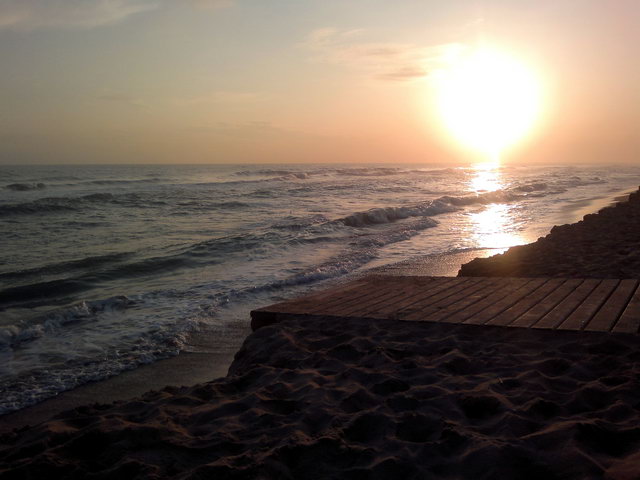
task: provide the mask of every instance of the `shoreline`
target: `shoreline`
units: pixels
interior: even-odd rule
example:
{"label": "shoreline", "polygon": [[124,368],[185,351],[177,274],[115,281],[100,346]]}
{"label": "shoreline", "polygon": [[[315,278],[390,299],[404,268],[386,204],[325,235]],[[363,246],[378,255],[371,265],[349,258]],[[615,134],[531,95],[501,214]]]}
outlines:
{"label": "shoreline", "polygon": [[[237,340],[227,352],[223,353],[209,351],[210,342],[206,333],[201,332],[191,338],[189,342],[190,351],[182,352],[178,355],[130,370],[100,381],[88,383],[31,406],[0,416],[0,433],[6,432],[31,424],[37,424],[65,410],[93,403],[106,403],[133,398],[151,390],[159,390],[169,386],[193,385],[225,376],[246,335],[250,334],[249,319],[245,329],[237,326],[236,336]],[[456,276],[461,266],[477,258],[485,258],[496,254],[496,250],[484,249],[450,254],[428,255],[374,268],[364,274],[377,273],[394,275]],[[581,205],[579,211],[589,208],[592,213],[605,207],[627,199],[630,192],[617,192],[611,196],[591,199],[587,207]]]}
{"label": "shoreline", "polygon": [[[40,423],[63,411],[90,404],[122,401],[140,396],[149,391],[157,391],[169,387],[190,386],[211,381],[225,376],[245,338],[250,333],[249,318],[245,326],[237,325],[232,327],[234,341],[230,342],[224,352],[211,351],[211,345],[216,342],[205,332],[198,332],[189,340],[189,349],[176,356],[139,367],[100,381],[88,383],[31,406],[0,416],[0,434],[19,428]],[[490,249],[481,249],[449,254],[427,255],[366,270],[363,274],[381,273],[387,275],[456,276],[461,266],[477,258],[485,258],[495,255],[498,251]],[[596,212],[605,207],[627,199],[630,192],[626,191],[614,192],[611,196],[591,198],[586,205],[580,204],[578,209],[567,210],[575,216],[587,209],[587,213]]]}
{"label": "shoreline", "polygon": [[563,208],[564,217],[563,220],[567,220],[562,224],[569,224],[576,223],[581,220],[587,215],[596,213],[605,208],[619,203],[628,201],[630,194],[635,192],[636,190],[623,189],[614,191],[608,195],[595,197],[586,200],[578,201],[568,205]]}
{"label": "shoreline", "polygon": [[[167,387],[191,386],[211,381],[225,376],[244,340],[251,333],[249,316],[245,326],[237,325],[232,329],[235,342],[229,342],[227,351],[223,353],[209,351],[213,341],[206,332],[198,332],[189,339],[188,350],[176,356],[154,362],[100,381],[84,384],[74,389],[62,392],[56,396],[45,400],[37,404],[0,416],[0,434],[19,428],[40,423],[65,410],[96,403],[108,403],[125,400],[140,396],[151,390],[157,391]],[[383,273],[389,275],[410,275],[455,276],[461,265],[479,256],[489,256],[495,252],[487,249],[444,255],[433,255],[382,266],[367,271],[362,274]]]}
{"label": "shoreline", "polygon": [[64,411],[90,404],[116,402],[138,397],[150,391],[158,391],[170,386],[177,387],[204,383],[227,375],[228,369],[244,339],[250,332],[249,322],[244,328],[237,326],[232,337],[238,341],[230,342],[223,352],[211,351],[211,344],[216,343],[212,333],[200,332],[188,341],[188,350],[182,352],[178,355],[138,367],[100,381],[87,383],[25,408],[0,416],[0,434],[29,425],[36,425]]}
{"label": "shoreline", "polygon": [[[640,373],[640,334],[559,330],[348,317],[309,317],[294,314],[275,324],[260,328],[246,337],[224,377],[212,379],[212,364],[223,373],[228,359],[207,350],[206,342],[189,354],[173,358],[174,370],[159,362],[147,367],[162,373],[164,386],[173,379],[185,384],[184,370],[200,371],[205,381],[188,387],[169,386],[108,404],[103,396],[95,402],[63,411],[41,424],[33,412],[17,411],[33,425],[0,434],[0,478],[169,478],[176,479],[223,478],[231,480],[258,478],[265,480],[338,478],[352,480],[399,478],[521,478],[629,480],[640,476],[640,390],[636,387]],[[640,190],[628,200],[576,224],[553,228],[551,232],[595,226],[599,218],[624,224],[631,210],[638,210],[632,220],[640,225]],[[94,386],[106,395],[118,393],[114,382],[120,382],[123,398],[134,388],[145,389],[145,367]],[[388,272],[419,274],[434,264],[450,270],[455,263],[444,264],[435,255],[416,265],[388,266]]]}

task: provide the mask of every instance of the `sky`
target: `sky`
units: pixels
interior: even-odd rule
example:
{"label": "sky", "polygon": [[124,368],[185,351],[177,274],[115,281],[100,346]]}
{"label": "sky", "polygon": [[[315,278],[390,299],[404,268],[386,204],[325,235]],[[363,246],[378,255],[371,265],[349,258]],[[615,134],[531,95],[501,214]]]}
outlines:
{"label": "sky", "polygon": [[0,0],[0,164],[181,163],[251,163],[358,162],[450,164],[476,161],[485,154],[466,147],[447,132],[438,109],[438,80],[459,51],[488,44],[508,53],[533,71],[542,93],[539,112],[526,135],[500,154],[505,162],[632,164],[640,161],[640,2],[636,0],[438,0]]}

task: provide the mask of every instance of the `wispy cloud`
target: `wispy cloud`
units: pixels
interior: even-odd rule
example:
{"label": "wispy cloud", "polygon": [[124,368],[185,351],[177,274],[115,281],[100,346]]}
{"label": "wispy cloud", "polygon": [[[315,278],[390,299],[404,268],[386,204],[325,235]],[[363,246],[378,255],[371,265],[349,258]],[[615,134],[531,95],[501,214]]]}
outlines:
{"label": "wispy cloud", "polygon": [[253,92],[231,91],[215,91],[207,94],[179,99],[174,102],[180,106],[190,106],[200,104],[246,104],[259,102],[265,100],[264,94]]}
{"label": "wispy cloud", "polygon": [[157,8],[158,4],[155,0],[0,0],[0,28],[20,30],[31,30],[41,28],[89,28],[116,23],[138,13]]}
{"label": "wispy cloud", "polygon": [[111,102],[131,107],[140,108],[147,106],[139,99],[128,94],[124,93],[118,93],[108,92],[98,95],[96,98],[99,100],[107,102]]}
{"label": "wispy cloud", "polygon": [[178,5],[201,10],[212,10],[232,6],[235,0],[61,0],[0,0],[0,29],[7,29],[27,31],[45,28],[94,28],[114,24],[140,13],[153,10],[171,5]]}
{"label": "wispy cloud", "polygon": [[437,67],[452,48],[456,48],[457,44],[446,44],[426,46],[404,43],[382,42],[366,42],[360,40],[364,30],[341,30],[333,28],[323,28],[312,31],[302,45],[314,52],[314,60],[346,66],[345,67],[362,71],[377,79],[387,81],[405,81],[421,79],[427,76],[430,70]]}
{"label": "wispy cloud", "polygon": [[187,3],[192,6],[199,9],[215,9],[228,7],[234,4],[234,0],[186,0]]}
{"label": "wispy cloud", "polygon": [[285,131],[267,121],[249,121],[237,123],[219,122],[209,124],[189,127],[185,128],[186,131],[197,134],[205,134],[209,136],[213,135],[229,139],[256,140],[260,140],[273,135],[282,135]]}

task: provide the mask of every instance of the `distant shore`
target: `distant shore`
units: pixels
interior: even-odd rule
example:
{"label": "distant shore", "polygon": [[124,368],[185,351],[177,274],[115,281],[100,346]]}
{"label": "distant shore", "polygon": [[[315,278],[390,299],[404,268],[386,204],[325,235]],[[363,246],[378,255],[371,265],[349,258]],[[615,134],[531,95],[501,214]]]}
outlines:
{"label": "distant shore", "polygon": [[[167,383],[210,380],[225,373],[230,357],[194,353],[161,362],[91,386],[83,401],[90,405],[70,410],[43,424],[0,436],[0,478],[38,477],[81,478],[100,471],[101,478],[145,478],[152,475],[164,478],[348,478],[637,478],[640,441],[640,393],[637,387],[640,339],[634,335],[545,332],[511,329],[363,320],[336,323],[332,318],[312,323],[296,318],[249,334],[234,360],[226,377],[189,387],[170,387],[142,395],[141,390],[161,388],[154,376]],[[633,193],[630,200],[570,226],[557,227],[545,239],[487,260],[475,260],[462,267],[461,275],[471,267],[506,275],[609,275],[633,272],[628,256],[639,249],[640,193]],[[474,252],[465,252],[454,260],[431,257],[384,267],[386,273],[452,275]],[[63,407],[74,408],[73,392],[62,394],[58,406],[47,403],[7,416],[3,431],[29,423],[36,424]],[[574,251],[580,267],[569,271],[561,260]]]}

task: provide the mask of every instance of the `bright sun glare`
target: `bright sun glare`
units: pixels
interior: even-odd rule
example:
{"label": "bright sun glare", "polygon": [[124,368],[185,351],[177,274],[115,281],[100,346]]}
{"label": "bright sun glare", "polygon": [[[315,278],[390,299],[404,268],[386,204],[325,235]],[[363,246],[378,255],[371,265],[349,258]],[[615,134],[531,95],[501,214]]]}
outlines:
{"label": "bright sun glare", "polygon": [[441,74],[438,85],[438,107],[445,125],[455,138],[463,144],[488,156],[490,161],[498,161],[501,151],[524,137],[532,128],[539,115],[542,99],[540,83],[535,74],[517,59],[493,49],[481,49],[471,52],[462,53],[453,60],[450,67]]}

